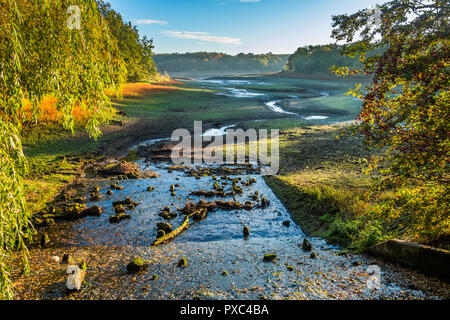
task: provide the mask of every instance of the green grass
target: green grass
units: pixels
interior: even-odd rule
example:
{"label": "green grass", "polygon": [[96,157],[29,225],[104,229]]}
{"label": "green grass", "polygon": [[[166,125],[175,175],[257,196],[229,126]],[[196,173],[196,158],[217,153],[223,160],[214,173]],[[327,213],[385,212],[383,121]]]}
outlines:
{"label": "green grass", "polygon": [[362,251],[381,241],[393,238],[399,238],[449,249],[450,227],[448,194],[445,187],[431,182],[399,186],[393,185],[382,187],[376,182],[383,177],[375,175],[369,176],[364,173],[367,168],[367,160],[377,153],[364,149],[359,137],[347,136],[337,139],[343,126],[313,126],[287,130],[282,133],[280,143],[280,174],[275,177],[267,177],[266,181],[287,207],[295,220],[307,234],[324,237],[330,241],[358,251]]}

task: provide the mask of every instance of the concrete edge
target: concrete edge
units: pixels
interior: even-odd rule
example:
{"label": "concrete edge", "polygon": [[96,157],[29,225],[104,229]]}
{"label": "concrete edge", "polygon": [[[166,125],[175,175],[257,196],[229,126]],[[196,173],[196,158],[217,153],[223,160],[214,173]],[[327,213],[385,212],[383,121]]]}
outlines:
{"label": "concrete edge", "polygon": [[450,251],[445,250],[409,242],[395,239],[376,244],[367,250],[367,253],[373,256],[410,268],[418,270],[426,274],[438,277],[450,283]]}

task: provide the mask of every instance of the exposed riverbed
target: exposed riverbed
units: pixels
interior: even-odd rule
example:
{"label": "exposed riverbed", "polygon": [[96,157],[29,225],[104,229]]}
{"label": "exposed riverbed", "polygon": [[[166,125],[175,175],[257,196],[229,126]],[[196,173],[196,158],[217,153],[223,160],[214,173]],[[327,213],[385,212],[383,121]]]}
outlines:
{"label": "exposed riverbed", "polygon": [[[141,160],[136,161],[143,171],[151,171],[160,174],[158,179],[115,180],[101,179],[95,176],[87,177],[85,188],[86,196],[93,185],[99,186],[99,193],[105,195],[98,201],[89,201],[88,205],[98,204],[103,210],[101,217],[88,217],[75,221],[68,221],[40,230],[48,233],[52,241],[46,249],[32,248],[30,252],[31,274],[20,277],[15,286],[18,298],[59,299],[73,298],[86,299],[322,299],[413,299],[440,298],[430,283],[437,281],[363,255],[350,255],[321,239],[309,238],[315,257],[300,247],[306,237],[301,228],[292,221],[286,209],[266,184],[262,176],[242,170],[240,174],[227,176],[193,176],[185,170],[173,170],[168,163]],[[213,190],[216,181],[227,189],[234,178],[241,182],[255,179],[253,184],[244,187],[241,195],[221,197],[225,201],[252,202],[253,209],[220,210],[211,211],[205,220],[192,223],[188,230],[168,244],[157,247],[150,246],[156,237],[156,223],[165,221],[158,215],[167,205],[173,213],[184,207],[187,202],[212,201],[218,199],[190,195],[196,190]],[[50,257],[61,256],[66,253],[71,253],[75,259],[86,261],[88,266],[85,286],[80,292],[67,297],[65,290],[66,265],[52,262]],[[128,196],[140,203],[134,210],[130,211],[131,219],[115,224],[109,223],[109,217],[114,214],[113,201],[122,200]],[[151,262],[148,272],[136,275],[127,275],[126,266],[129,261],[138,256]],[[250,198],[257,192],[271,203],[267,208],[263,208]],[[379,287],[374,289],[370,281],[374,269],[380,268]],[[120,184],[124,189],[105,196],[112,183]],[[170,222],[175,228],[181,224],[185,218],[180,214]],[[276,253],[277,259],[272,262],[263,262],[264,254]],[[186,257],[188,266],[182,269],[175,266],[181,257]],[[140,144],[146,146],[158,143],[164,143],[163,138]],[[244,225],[250,227],[250,236],[244,239],[243,232]],[[225,128],[213,128],[212,134],[224,133]],[[172,195],[170,191],[172,185],[178,185]],[[154,187],[153,191],[148,191],[148,187]]]}

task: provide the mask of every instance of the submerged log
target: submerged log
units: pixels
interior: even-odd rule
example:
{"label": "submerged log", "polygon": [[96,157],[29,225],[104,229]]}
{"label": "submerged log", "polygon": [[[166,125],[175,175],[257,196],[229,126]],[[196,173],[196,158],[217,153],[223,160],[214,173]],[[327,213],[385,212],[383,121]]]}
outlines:
{"label": "submerged log", "polygon": [[185,218],[185,219],[182,225],[176,229],[160,238],[156,240],[152,243],[152,246],[157,246],[168,242],[174,239],[189,228],[190,223],[189,222],[190,215]]}

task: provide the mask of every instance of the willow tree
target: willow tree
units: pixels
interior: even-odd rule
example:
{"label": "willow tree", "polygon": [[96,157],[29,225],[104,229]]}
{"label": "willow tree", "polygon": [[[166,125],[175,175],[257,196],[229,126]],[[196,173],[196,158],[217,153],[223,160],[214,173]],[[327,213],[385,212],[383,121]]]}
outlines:
{"label": "willow tree", "polygon": [[51,95],[57,98],[57,109],[61,117],[60,124],[66,129],[74,131],[73,107],[80,106],[85,109],[90,116],[85,128],[93,138],[100,136],[99,127],[110,108],[110,101],[106,93],[109,88],[117,91],[123,82],[126,71],[115,39],[111,36],[108,26],[102,17],[94,0],[0,0],[0,173],[0,298],[11,298],[12,294],[9,270],[7,260],[12,250],[20,250],[23,254],[24,266],[27,267],[25,239],[31,240],[31,226],[28,219],[29,215],[25,206],[21,177],[26,169],[26,160],[22,152],[21,137],[21,110],[25,98],[31,102],[33,121],[39,123],[39,105],[45,95]]}
{"label": "willow tree", "polygon": [[[437,183],[448,183],[449,177],[450,142],[449,138],[450,126],[450,95],[448,89],[450,85],[449,69],[450,65],[450,6],[448,0],[394,0],[372,9],[362,10],[350,15],[333,16],[333,38],[346,42],[345,53],[355,56],[359,55],[363,66],[362,70],[340,68],[335,71],[343,75],[362,73],[371,77],[372,81],[365,87],[357,87],[352,93],[363,100],[362,109],[356,129],[363,134],[368,145],[386,150],[383,158],[388,176],[397,183],[404,181],[433,181]],[[374,51],[378,50],[377,54],[367,54]]]}

